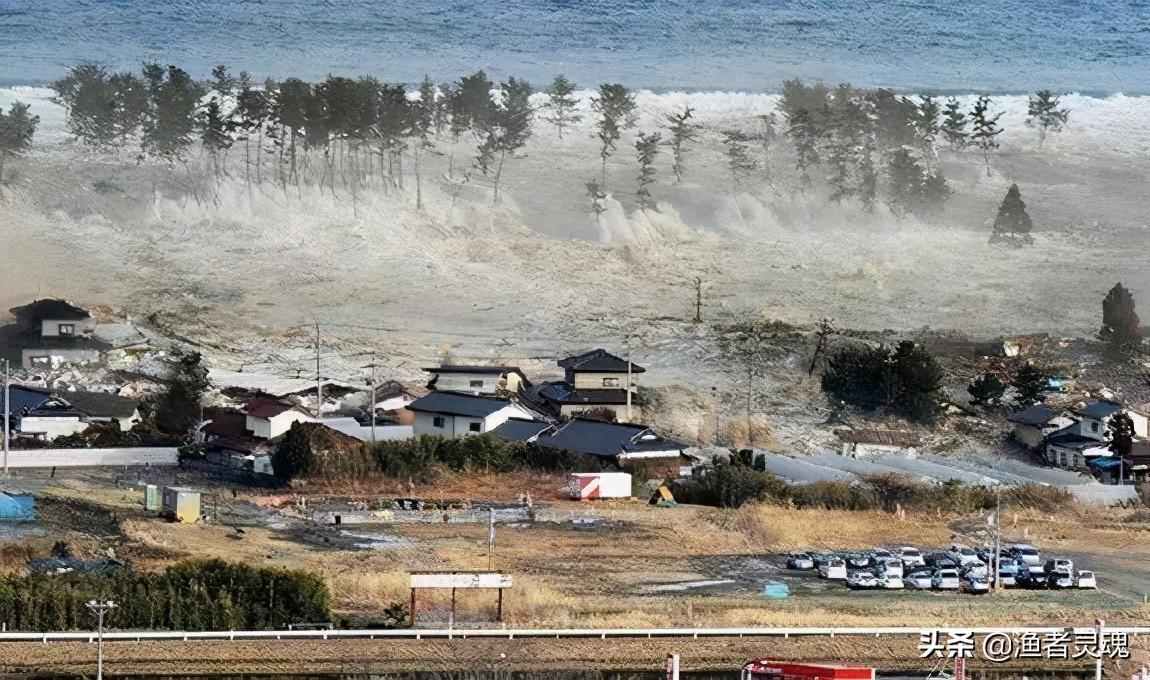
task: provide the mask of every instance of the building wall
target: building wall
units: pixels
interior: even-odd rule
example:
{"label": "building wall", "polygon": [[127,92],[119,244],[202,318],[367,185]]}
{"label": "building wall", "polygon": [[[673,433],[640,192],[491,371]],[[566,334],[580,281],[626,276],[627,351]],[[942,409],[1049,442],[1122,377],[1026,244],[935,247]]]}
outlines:
{"label": "building wall", "polygon": [[1041,447],[1045,437],[1043,430],[1034,426],[1021,423],[1016,423],[1014,428],[1013,435],[1018,442],[1029,448],[1034,449]]}
{"label": "building wall", "polygon": [[[440,391],[452,391],[476,394],[495,394],[502,385],[502,378],[499,374],[487,373],[441,373],[436,381],[435,388]],[[472,382],[479,383],[472,387]]]}
{"label": "building wall", "polygon": [[[582,372],[573,372],[573,379],[572,383],[576,389],[608,389],[615,388],[622,389],[627,385],[627,373],[616,373]],[[638,374],[632,373],[631,380],[633,384],[638,382]]]}
{"label": "building wall", "polygon": [[42,433],[46,439],[51,440],[57,437],[70,435],[82,432],[88,427],[89,423],[84,422],[78,417],[27,416],[21,418],[20,433]]}
{"label": "building wall", "polygon": [[[628,422],[627,409],[626,404],[614,405],[576,404],[567,404],[560,407],[560,414],[565,417],[574,417],[585,413],[592,410],[607,409],[614,411],[617,422]],[[640,408],[633,403],[631,410],[631,421],[641,421],[642,417]]]}
{"label": "building wall", "polygon": [[42,320],[41,327],[41,337],[61,337],[59,330],[59,325],[74,325],[74,331],[73,335],[66,335],[62,337],[71,337],[89,334],[94,331],[94,324],[91,318],[82,320]]}
{"label": "building wall", "polygon": [[[413,431],[415,436],[426,435],[448,437],[464,436],[489,432],[513,417],[520,418],[528,418],[533,415],[523,409],[513,405],[510,405],[482,419],[465,416],[458,416],[420,412],[414,413]],[[436,427],[434,423],[437,417],[443,418],[443,427]],[[470,429],[473,424],[479,425],[477,432]]]}
{"label": "building wall", "polygon": [[[63,349],[37,348],[35,349],[23,349],[22,354],[22,364],[25,369],[30,370],[42,369],[48,367],[54,368],[67,364],[99,363],[102,356],[98,350],[86,349]],[[48,357],[49,361],[47,366],[33,362],[33,358]]]}
{"label": "building wall", "polygon": [[[1109,441],[1107,433],[1111,416],[1108,416],[1100,420],[1084,419],[1078,422],[1077,430],[1081,435],[1103,441]],[[1144,438],[1148,437],[1148,420],[1146,416],[1132,411],[1126,411],[1133,422],[1136,436]]]}
{"label": "building wall", "polygon": [[1051,464],[1065,469],[1076,470],[1087,470],[1086,457],[1078,450],[1048,444],[1046,448],[1046,460]]}

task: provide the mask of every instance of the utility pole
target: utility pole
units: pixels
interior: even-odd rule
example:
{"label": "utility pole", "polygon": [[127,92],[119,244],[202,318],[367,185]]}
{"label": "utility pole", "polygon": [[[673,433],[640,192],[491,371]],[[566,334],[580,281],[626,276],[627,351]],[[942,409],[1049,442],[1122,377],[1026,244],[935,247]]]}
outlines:
{"label": "utility pole", "polygon": [[97,617],[98,656],[97,659],[97,673],[96,680],[102,680],[103,676],[103,638],[104,620],[106,613],[118,606],[113,601],[109,600],[99,602],[95,600],[91,600],[85,604]]}
{"label": "utility pole", "polygon": [[372,355],[371,372],[371,379],[369,403],[369,407],[371,423],[371,434],[372,450],[374,451],[377,442],[376,433],[376,361],[374,351]]}
{"label": "utility pole", "polygon": [[10,421],[10,362],[4,359],[3,421],[3,475],[6,479],[9,475]]}
{"label": "utility pole", "polygon": [[993,578],[994,588],[997,593],[1001,590],[1000,575],[1001,568],[1000,564],[1001,546],[1001,491],[1000,486],[996,486],[995,534],[995,540],[994,555],[991,561],[993,572],[991,576]]}
{"label": "utility pole", "polygon": [[702,296],[703,280],[701,276],[696,276],[693,281],[694,283],[696,295],[696,303],[695,305],[696,309],[694,321],[696,323],[701,323],[701,312]]}
{"label": "utility pole", "polygon": [[627,334],[625,341],[625,350],[627,365],[626,403],[626,418],[628,423],[633,422],[632,413],[632,364],[629,346],[630,340],[630,334]]}
{"label": "utility pole", "polygon": [[317,392],[316,409],[315,418],[321,418],[323,397],[322,390],[321,365],[320,353],[321,349],[320,340],[320,325],[317,320],[315,323],[315,335],[316,353],[315,357],[316,365],[316,384]]}

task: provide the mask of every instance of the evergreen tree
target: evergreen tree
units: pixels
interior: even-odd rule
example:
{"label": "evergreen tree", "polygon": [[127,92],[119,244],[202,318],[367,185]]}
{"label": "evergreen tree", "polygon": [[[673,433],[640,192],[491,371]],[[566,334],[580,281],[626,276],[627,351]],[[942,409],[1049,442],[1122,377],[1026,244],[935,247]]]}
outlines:
{"label": "evergreen tree", "polygon": [[1137,346],[1141,341],[1141,331],[1140,320],[1136,312],[1135,301],[1130,291],[1118,282],[1108,293],[1103,300],[1103,323],[1100,333],[1100,337],[1118,347],[1128,347]]}
{"label": "evergreen tree", "polygon": [[971,400],[971,404],[977,405],[982,404],[993,404],[998,402],[1003,396],[1007,387],[998,377],[990,373],[984,373],[969,384],[967,390]]}
{"label": "evergreen tree", "polygon": [[637,154],[637,159],[640,169],[638,177],[638,188],[636,192],[640,209],[645,210],[652,206],[650,186],[655,180],[656,171],[654,167],[654,162],[662,136],[658,133],[639,133],[635,146]]}
{"label": "evergreen tree", "polygon": [[15,100],[11,105],[7,113],[0,109],[0,186],[4,185],[4,175],[6,163],[9,157],[21,154],[31,147],[32,142],[40,117],[29,114],[30,106]]}
{"label": "evergreen tree", "polygon": [[195,127],[197,105],[203,94],[203,88],[184,71],[175,66],[161,67],[156,64],[145,64],[144,76],[148,97],[148,110],[145,120],[143,135],[144,152],[172,161],[179,159],[186,148],[191,142],[191,135]]}
{"label": "evergreen tree", "polygon": [[868,136],[864,141],[858,160],[858,198],[860,203],[867,212],[871,212],[877,199],[878,175],[874,160],[875,151],[874,146]]}
{"label": "evergreen tree", "polygon": [[692,122],[694,111],[690,106],[685,106],[681,111],[666,114],[664,118],[669,137],[666,143],[672,149],[672,170],[675,176],[675,184],[681,183],[685,167],[684,159],[687,143],[696,141],[700,125]]}
{"label": "evergreen tree", "polygon": [[998,210],[991,237],[991,242],[1002,241],[1013,241],[1023,243],[1032,243],[1031,233],[1032,223],[1020,194],[1017,184],[1012,184]]}
{"label": "evergreen tree", "polygon": [[739,187],[743,186],[755,171],[757,165],[754,157],[750,150],[750,144],[754,141],[752,136],[740,130],[722,131],[723,140],[728,162],[728,167],[731,173],[734,184]]}
{"label": "evergreen tree", "polygon": [[1060,97],[1049,90],[1041,90],[1030,96],[1028,103],[1028,115],[1026,124],[1037,129],[1039,133],[1039,149],[1043,147],[1046,136],[1049,132],[1058,133],[1067,124],[1070,113],[1068,109],[1060,108]]}
{"label": "evergreen tree", "polygon": [[887,166],[888,188],[888,204],[893,212],[897,215],[902,216],[908,213],[916,213],[919,209],[926,177],[922,168],[907,148],[900,148],[891,152]]}
{"label": "evergreen tree", "polygon": [[771,177],[771,155],[773,147],[778,135],[778,120],[775,113],[760,114],[758,118],[761,124],[759,136],[763,156],[762,161],[762,167],[769,182]]}
{"label": "evergreen tree", "polygon": [[952,150],[957,150],[964,147],[968,136],[967,127],[969,122],[966,115],[962,110],[957,99],[949,96],[946,101],[941,129]]}
{"label": "evergreen tree", "polygon": [[273,453],[272,460],[273,471],[276,477],[282,480],[287,481],[305,476],[310,472],[313,464],[313,454],[310,440],[303,424],[295,422],[284,436]]}
{"label": "evergreen tree", "polygon": [[272,97],[271,106],[271,117],[280,129],[282,138],[280,144],[280,165],[284,163],[284,153],[288,156],[288,172],[281,174],[281,183],[285,184],[289,179],[294,178],[299,184],[298,163],[298,150],[306,134],[308,101],[312,98],[312,86],[300,79],[290,78],[281,83]]}
{"label": "evergreen tree", "polygon": [[201,143],[212,159],[214,171],[218,178],[221,173],[221,153],[230,147],[233,141],[229,133],[231,128],[223,115],[218,97],[214,96],[203,106],[197,117],[197,126],[200,131]]}
{"label": "evergreen tree", "polygon": [[802,185],[807,186],[811,184],[810,168],[819,163],[819,156],[817,146],[818,135],[812,114],[803,108],[788,117],[789,126],[786,133],[791,138],[795,148],[795,163]]}
{"label": "evergreen tree", "polygon": [[416,178],[417,200],[417,209],[422,207],[422,186],[420,162],[421,152],[434,146],[431,140],[433,131],[436,126],[436,118],[440,114],[441,108],[437,99],[437,89],[431,78],[426,75],[419,88],[419,100],[411,104],[412,114],[412,131],[416,139],[414,147],[414,167]]}
{"label": "evergreen tree", "polygon": [[601,227],[601,215],[606,212],[606,203],[607,193],[601,184],[596,180],[590,180],[585,183],[588,198],[591,200],[591,207],[596,219],[596,225]]}
{"label": "evergreen tree", "polygon": [[1011,383],[1018,393],[1019,404],[1032,405],[1040,401],[1043,393],[1049,389],[1049,375],[1030,362],[1027,362],[1017,371]]}
{"label": "evergreen tree", "polygon": [[203,366],[201,356],[198,352],[175,349],[167,359],[168,374],[166,380],[166,388],[160,398],[156,411],[156,424],[164,432],[177,435],[186,435],[202,420],[201,399],[210,386],[207,368]]}
{"label": "evergreen tree", "polygon": [[485,137],[492,124],[496,106],[492,96],[494,84],[482,69],[474,74],[461,78],[456,89],[456,107],[453,111],[453,124],[457,119],[463,130],[470,130],[479,138]]}
{"label": "evergreen tree", "polygon": [[575,110],[580,100],[573,95],[578,87],[563,75],[559,73],[545,91],[547,100],[544,106],[549,112],[543,119],[555,126],[559,139],[562,140],[564,129],[582,120],[582,115]]}
{"label": "evergreen tree", "polygon": [[826,138],[826,158],[828,170],[827,180],[830,190],[830,199],[837,203],[857,193],[858,189],[855,174],[859,161],[858,157],[862,146],[862,139],[868,123],[864,110],[852,88],[845,84],[837,87],[830,97],[828,113],[828,134]]}
{"label": "evergreen tree", "polygon": [[622,84],[601,84],[596,96],[591,97],[591,107],[598,117],[596,124],[596,135],[600,142],[601,172],[600,184],[606,187],[606,165],[608,159],[614,151],[623,131],[636,125],[636,110],[635,95]]}
{"label": "evergreen tree", "polygon": [[264,89],[258,89],[254,86],[248,73],[241,72],[238,81],[233,129],[240,133],[245,144],[245,180],[250,187],[251,143],[253,134],[256,138],[255,167],[257,184],[262,180],[262,161],[264,136],[270,113],[270,94],[275,91],[274,83],[265,83]]}
{"label": "evergreen tree", "polygon": [[50,87],[56,92],[53,101],[65,109],[67,127],[70,133],[83,143],[94,146],[104,146],[112,144],[118,137],[114,113],[116,109],[116,93],[107,70],[97,64],[83,63],[70,68],[66,76],[53,82]]}
{"label": "evergreen tree", "polygon": [[839,350],[829,357],[821,382],[822,391],[834,399],[868,410],[883,409],[915,421],[934,422],[940,410],[943,371],[937,361],[922,347],[906,340],[896,347],[851,344]]}
{"label": "evergreen tree", "polygon": [[918,113],[916,120],[916,136],[921,140],[922,156],[928,172],[932,169],[936,156],[935,145],[941,130],[939,120],[941,110],[937,100],[933,96],[925,95],[920,97],[917,107]]}
{"label": "evergreen tree", "polygon": [[[499,196],[499,189],[505,161],[508,157],[512,157],[525,145],[531,134],[531,124],[534,110],[529,100],[534,91],[527,81],[511,78],[501,84],[501,99],[493,110],[491,116],[492,123],[489,128],[487,137],[480,147],[480,159],[494,158],[495,166],[493,200],[497,203]],[[481,160],[480,166],[486,176],[489,162]]]}
{"label": "evergreen tree", "polygon": [[903,146],[918,146],[917,132],[919,128],[920,116],[919,107],[911,100],[905,97],[896,96],[893,91],[883,88],[868,92],[866,97],[873,120],[874,132],[878,148],[885,151]]}
{"label": "evergreen tree", "polygon": [[1111,416],[1107,424],[1107,434],[1110,441],[1109,448],[1121,462],[1130,458],[1133,450],[1134,439],[1136,434],[1134,421],[1126,411],[1119,411]]}
{"label": "evergreen tree", "polygon": [[996,138],[1003,130],[997,125],[1002,113],[990,116],[988,111],[992,99],[984,95],[979,97],[971,113],[972,129],[970,136],[971,143],[983,152],[988,177],[991,177],[990,158],[992,154],[999,146]]}
{"label": "evergreen tree", "polygon": [[405,141],[412,129],[412,102],[408,99],[405,87],[401,84],[378,85],[376,100],[375,121],[372,132],[378,143],[378,151],[381,163],[386,163],[385,175],[388,188],[393,189],[402,188],[402,157],[407,145]]}

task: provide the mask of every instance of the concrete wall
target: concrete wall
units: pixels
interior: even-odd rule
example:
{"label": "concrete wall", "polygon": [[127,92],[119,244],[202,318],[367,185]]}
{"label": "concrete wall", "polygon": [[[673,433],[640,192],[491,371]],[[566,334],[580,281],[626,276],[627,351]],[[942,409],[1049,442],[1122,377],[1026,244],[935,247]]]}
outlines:
{"label": "concrete wall", "polygon": [[20,422],[20,433],[42,434],[49,441],[56,438],[82,432],[88,427],[89,423],[81,421],[80,417],[36,416],[24,416]]}
{"label": "concrete wall", "polygon": [[9,452],[9,467],[14,468],[87,467],[106,466],[136,466],[140,465],[167,466],[177,464],[177,447],[139,447],[137,448],[91,449],[50,449],[14,450]]}
{"label": "concrete wall", "polygon": [[271,439],[286,433],[294,422],[307,422],[315,419],[298,411],[289,410],[270,418],[261,418],[248,415],[245,419],[245,426],[247,430],[251,431],[254,437],[267,439]]}
{"label": "concrete wall", "polygon": [[[76,337],[89,334],[93,332],[95,327],[93,322],[90,318],[83,320],[42,320],[41,327],[41,337]],[[59,331],[60,325],[71,325],[74,327],[72,335],[62,334]]]}

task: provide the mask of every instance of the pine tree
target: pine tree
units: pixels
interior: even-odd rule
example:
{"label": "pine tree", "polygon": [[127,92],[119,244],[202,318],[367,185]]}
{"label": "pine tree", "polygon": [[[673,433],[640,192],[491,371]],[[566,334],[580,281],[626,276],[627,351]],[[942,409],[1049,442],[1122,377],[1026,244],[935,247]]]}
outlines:
{"label": "pine tree", "polygon": [[700,125],[692,122],[694,111],[690,106],[684,106],[683,111],[669,113],[664,116],[669,137],[666,143],[672,150],[672,170],[675,176],[675,184],[681,183],[685,168],[684,158],[687,143],[696,141]]}
{"label": "pine tree", "polygon": [[771,176],[771,156],[774,143],[778,135],[778,121],[775,113],[762,114],[757,117],[761,123],[759,135],[763,157],[762,160],[762,167],[769,183]]}
{"label": "pine tree", "polygon": [[750,150],[750,145],[754,140],[753,136],[740,130],[729,130],[721,132],[728,162],[728,166],[735,186],[743,186],[755,171],[757,166],[754,156]]}
{"label": "pine tree", "polygon": [[933,167],[936,156],[935,144],[941,129],[939,119],[941,112],[938,102],[933,96],[925,95],[919,98],[916,123],[916,134],[921,141],[923,159],[929,172]]}
{"label": "pine tree", "polygon": [[414,167],[416,179],[417,209],[422,208],[422,184],[420,162],[421,152],[434,146],[431,140],[433,130],[436,126],[436,117],[440,114],[441,108],[437,100],[437,89],[431,78],[426,75],[419,88],[419,100],[412,104],[412,130],[416,140],[414,147]]}
{"label": "pine tree", "polygon": [[1031,235],[1032,223],[1020,194],[1017,184],[1012,184],[999,207],[991,237],[991,242],[1002,241],[1015,241],[1023,243],[1032,243]]}
{"label": "pine tree", "polygon": [[1063,126],[1067,124],[1070,112],[1068,109],[1060,108],[1060,97],[1049,90],[1042,90],[1029,97],[1027,125],[1036,128],[1039,133],[1039,149],[1043,147],[1047,134],[1051,132],[1056,133],[1061,131]]}
{"label": "pine tree", "polygon": [[118,137],[115,113],[117,108],[115,88],[106,69],[95,64],[85,63],[71,67],[66,76],[53,82],[50,87],[56,92],[53,101],[65,108],[67,128],[72,135],[83,143],[94,146],[104,146],[112,144]]}
{"label": "pine tree", "polygon": [[874,160],[875,151],[873,143],[868,136],[864,141],[858,160],[858,201],[867,212],[871,212],[877,199],[878,181],[878,173]]}
{"label": "pine tree", "polygon": [[197,117],[197,126],[200,130],[201,144],[211,157],[215,174],[218,178],[221,173],[221,153],[231,146],[233,140],[229,133],[229,124],[224,118],[218,98],[214,95],[203,107]]}
{"label": "pine tree", "polygon": [[1017,371],[1011,383],[1018,393],[1019,403],[1026,405],[1032,405],[1040,400],[1043,393],[1049,389],[1049,375],[1028,361]]}
{"label": "pine tree", "polygon": [[917,212],[920,206],[923,186],[926,178],[922,168],[907,148],[900,148],[891,152],[887,167],[888,191],[888,204],[893,212],[900,217],[908,213]]}
{"label": "pine tree", "polygon": [[624,130],[634,126],[636,122],[636,110],[635,95],[621,84],[602,84],[599,88],[597,96],[591,97],[591,108],[599,116],[596,125],[596,135],[600,141],[601,173],[601,184],[606,187],[606,164]]}
{"label": "pine tree", "polygon": [[839,85],[831,95],[828,111],[828,133],[825,144],[826,150],[825,154],[828,168],[827,180],[830,190],[830,199],[837,203],[856,193],[858,188],[854,173],[858,165],[858,156],[861,150],[861,140],[866,131],[867,123],[865,112],[854,91],[849,85]]}
{"label": "pine tree", "polygon": [[1119,411],[1111,416],[1107,424],[1107,432],[1110,443],[1108,448],[1121,460],[1129,458],[1132,453],[1136,431],[1134,421],[1126,411]]}
{"label": "pine tree", "polygon": [[[501,84],[501,99],[491,113],[492,123],[489,127],[487,137],[481,146],[480,157],[484,159],[494,159],[495,165],[493,200],[497,202],[499,197],[499,189],[505,161],[509,157],[514,157],[515,153],[525,145],[531,134],[531,124],[534,110],[529,100],[534,91],[527,81],[511,78]],[[490,161],[481,161],[480,164],[486,176]]]}
{"label": "pine tree", "polygon": [[582,115],[574,111],[580,100],[573,96],[577,88],[576,84],[571,82],[563,75],[559,73],[545,92],[548,101],[543,105],[549,112],[543,119],[555,126],[559,139],[562,140],[564,129],[582,120]]}
{"label": "pine tree", "polygon": [[818,135],[816,131],[812,114],[804,108],[796,112],[787,119],[789,123],[787,133],[792,140],[795,148],[795,163],[802,185],[810,186],[811,182],[810,169],[820,161],[817,146]]}
{"label": "pine tree", "polygon": [[288,432],[284,434],[282,439],[274,451],[272,458],[272,464],[274,473],[277,478],[287,481],[307,475],[311,470],[313,462],[313,454],[310,440],[303,424],[297,422],[292,424]]}
{"label": "pine tree", "polygon": [[1135,301],[1131,292],[1120,283],[1116,283],[1110,290],[1103,301],[1103,323],[1100,333],[1100,337],[1118,347],[1126,348],[1138,345],[1141,341],[1141,331],[1140,320],[1136,312]]}
{"label": "pine tree", "polygon": [[257,184],[263,179],[261,171],[263,150],[263,140],[269,117],[269,101],[270,93],[274,92],[274,83],[265,83],[264,89],[258,89],[253,85],[250,75],[241,71],[237,85],[234,129],[240,133],[245,145],[245,181],[250,189],[251,143],[252,135],[256,137],[255,167]]}
{"label": "pine tree", "polygon": [[0,187],[4,184],[4,173],[7,159],[12,156],[19,155],[31,147],[32,142],[40,117],[29,114],[30,106],[15,100],[10,107],[7,113],[0,109]]}
{"label": "pine tree", "polygon": [[992,373],[985,373],[977,378],[968,385],[967,390],[971,398],[971,404],[977,405],[982,404],[993,404],[1002,398],[1008,386]]}
{"label": "pine tree", "polygon": [[640,169],[638,177],[638,188],[636,192],[640,209],[645,210],[652,206],[650,186],[655,180],[656,171],[654,167],[654,162],[662,136],[658,133],[639,133],[635,146],[637,154],[637,159]]}
{"label": "pine tree", "polygon": [[957,99],[950,96],[946,101],[941,129],[952,150],[959,150],[965,146],[968,135],[967,129],[968,123],[967,115],[963,112]]}
{"label": "pine tree", "polygon": [[997,125],[1002,112],[990,117],[988,111],[992,99],[984,95],[979,97],[971,113],[972,129],[970,136],[971,143],[983,152],[988,177],[991,177],[990,158],[992,154],[999,146],[996,138],[1003,130]]}
{"label": "pine tree", "polygon": [[161,396],[156,411],[157,426],[163,431],[171,434],[186,435],[202,419],[201,399],[210,386],[207,369],[202,363],[202,356],[197,352],[178,349],[173,351],[167,361],[168,372],[165,391]]}
{"label": "pine tree", "polygon": [[144,73],[149,105],[143,132],[143,146],[146,153],[172,161],[178,160],[191,141],[191,135],[195,127],[197,105],[203,94],[203,87],[197,83],[183,70],[175,66],[162,67],[157,64],[145,64]]}

